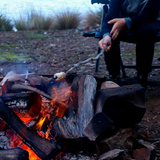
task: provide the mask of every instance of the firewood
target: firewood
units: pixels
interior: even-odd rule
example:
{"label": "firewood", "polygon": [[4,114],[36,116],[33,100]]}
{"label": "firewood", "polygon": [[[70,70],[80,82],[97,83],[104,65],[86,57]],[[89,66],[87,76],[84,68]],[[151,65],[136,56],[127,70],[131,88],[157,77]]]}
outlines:
{"label": "firewood", "polygon": [[51,102],[53,103],[61,108],[61,107],[64,108],[68,109],[68,106],[64,103],[57,99],[55,99],[54,98],[56,97],[52,97],[44,92],[40,90],[38,90],[38,89],[27,85],[19,84],[15,84],[10,88],[13,90],[26,90],[35,92],[49,99],[49,100],[53,100],[54,99],[54,101]]}
{"label": "firewood", "polygon": [[27,151],[20,148],[12,148],[14,149],[0,150],[0,160],[29,160],[29,153]]}
{"label": "firewood", "polygon": [[3,101],[10,101],[14,99],[14,100],[21,99],[29,99],[33,93],[34,92],[26,92],[22,93],[7,93],[2,95],[1,98]]}
{"label": "firewood", "polygon": [[6,94],[9,90],[13,84],[13,82],[10,82],[7,80],[1,84],[0,85],[0,95]]}
{"label": "firewood", "polygon": [[52,122],[52,126],[51,133],[53,136],[56,135],[56,139],[73,139],[86,137],[83,134],[83,132],[88,123],[92,118],[94,115],[94,95],[95,97],[97,83],[93,76],[85,75],[81,75],[83,76],[77,76],[73,81],[71,88],[72,93],[70,98],[69,103],[70,108],[68,110],[68,119],[66,120],[56,117]]}
{"label": "firewood", "polygon": [[101,113],[101,112],[105,114],[111,119],[113,120],[116,126],[121,127],[130,127],[135,123],[137,123],[141,121],[144,115],[146,110],[145,105],[145,94],[143,89],[141,85],[139,84],[133,84],[135,85],[131,85],[114,88],[106,89],[99,90],[96,94],[95,99],[95,113]]}
{"label": "firewood", "polygon": [[110,132],[114,127],[114,122],[107,116],[103,113],[97,113],[91,120],[87,125],[83,132],[83,134],[87,137],[92,141],[95,141],[97,137],[103,133],[105,131],[109,133],[110,133]]}
{"label": "firewood", "polygon": [[42,159],[44,159],[49,160],[57,155],[60,151],[60,146],[56,143],[52,141],[52,142],[46,139],[39,136],[37,132],[34,131],[27,127],[21,119],[10,109],[8,107],[0,98],[0,118],[16,133],[26,145],[27,145]]}

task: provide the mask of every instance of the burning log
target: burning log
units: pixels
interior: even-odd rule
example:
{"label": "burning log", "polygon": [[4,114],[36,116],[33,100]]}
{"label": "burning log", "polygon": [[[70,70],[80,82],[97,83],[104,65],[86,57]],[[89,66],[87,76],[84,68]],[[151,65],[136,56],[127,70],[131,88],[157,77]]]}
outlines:
{"label": "burning log", "polygon": [[10,101],[14,99],[14,100],[21,99],[29,99],[33,93],[34,92],[26,92],[24,93],[11,93],[3,94],[1,97],[2,100],[5,101]]}
{"label": "burning log", "polygon": [[56,138],[63,139],[73,139],[80,138],[84,137],[83,132],[88,123],[92,118],[94,114],[94,99],[96,92],[97,83],[94,77],[87,75],[83,75],[81,76],[77,76],[74,80],[71,87],[72,93],[69,102],[70,109],[69,107],[68,112],[68,118],[67,120],[61,119],[63,118],[56,117],[52,123],[52,127],[51,134],[54,135],[52,136],[57,135]]}
{"label": "burning log", "polygon": [[44,159],[49,160],[57,155],[60,151],[60,146],[56,143],[52,141],[52,142],[44,138],[40,137],[37,133],[38,132],[33,131],[25,125],[15,113],[5,105],[3,101],[0,98],[0,117],[15,133],[21,138],[23,142],[27,145],[42,159]]}
{"label": "burning log", "polygon": [[[30,86],[19,84],[14,84],[11,89],[14,90],[27,90],[35,92],[49,99],[49,100],[53,100],[54,98],[55,97],[51,97],[51,96],[47,94],[42,91],[41,91],[36,88]],[[58,105],[60,107],[68,109],[68,106],[64,103],[60,101],[57,99],[56,99],[53,101],[51,102],[56,104],[54,105]]]}
{"label": "burning log", "polygon": [[29,160],[29,153],[27,151],[20,148],[15,148],[11,149],[5,150],[0,150],[0,160]]}

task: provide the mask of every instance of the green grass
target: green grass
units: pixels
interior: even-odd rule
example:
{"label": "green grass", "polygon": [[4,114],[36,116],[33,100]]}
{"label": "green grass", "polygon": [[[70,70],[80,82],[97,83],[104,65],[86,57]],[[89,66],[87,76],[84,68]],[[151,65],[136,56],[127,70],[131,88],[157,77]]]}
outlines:
{"label": "green grass", "polygon": [[31,33],[27,35],[26,38],[35,38],[39,39],[46,38],[54,38],[56,36],[52,36],[40,34],[35,34]]}
{"label": "green grass", "polygon": [[22,61],[29,61],[33,59],[28,55],[25,54],[25,55],[21,53],[15,53],[7,51],[0,51],[0,59],[3,60],[1,61],[6,60],[6,62]]}
{"label": "green grass", "polygon": [[8,42],[6,43],[1,43],[0,46],[2,48],[7,48],[18,47],[20,45],[16,44],[12,44]]}

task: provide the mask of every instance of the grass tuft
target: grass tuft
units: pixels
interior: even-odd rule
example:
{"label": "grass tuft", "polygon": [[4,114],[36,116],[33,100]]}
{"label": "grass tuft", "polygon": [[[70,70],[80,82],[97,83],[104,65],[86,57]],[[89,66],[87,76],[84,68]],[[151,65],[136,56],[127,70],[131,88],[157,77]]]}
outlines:
{"label": "grass tuft", "polygon": [[15,25],[18,30],[35,29],[47,30],[51,28],[53,22],[53,18],[52,16],[48,16],[46,17],[40,12],[38,12],[34,10],[33,10],[29,12],[28,11],[27,18],[19,16],[21,17],[19,19],[14,21],[15,23]]}
{"label": "grass tuft", "polygon": [[74,29],[78,27],[80,23],[81,19],[81,16],[79,12],[77,11],[72,11],[68,10],[66,11],[57,13],[56,15],[55,13],[54,26],[53,24],[53,29],[61,30],[70,29]]}
{"label": "grass tuft", "polygon": [[91,10],[87,11],[86,16],[85,16],[83,21],[82,24],[84,26],[86,26],[88,24],[91,26],[96,26],[101,24],[102,10],[102,8],[101,8],[97,11],[95,11]]}
{"label": "grass tuft", "polygon": [[36,38],[40,39],[45,38],[54,38],[56,36],[52,36],[40,34],[31,34],[33,33],[29,34],[25,37],[28,38],[35,38],[36,40]]}
{"label": "grass tuft", "polygon": [[0,16],[0,31],[11,31],[13,27],[12,23],[11,25],[11,20],[7,19],[2,13]]}
{"label": "grass tuft", "polygon": [[26,24],[27,21],[25,17],[19,16],[21,17],[17,20],[14,20],[15,25],[18,31],[23,30],[27,30],[27,22]]}

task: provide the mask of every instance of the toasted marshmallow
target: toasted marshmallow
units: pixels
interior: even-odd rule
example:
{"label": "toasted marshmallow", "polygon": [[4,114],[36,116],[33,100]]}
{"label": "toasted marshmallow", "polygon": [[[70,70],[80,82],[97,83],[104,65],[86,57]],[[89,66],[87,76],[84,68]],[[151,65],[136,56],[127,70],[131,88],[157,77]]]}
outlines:
{"label": "toasted marshmallow", "polygon": [[54,74],[54,78],[57,82],[58,81],[62,80],[66,78],[66,73],[65,72],[62,72]]}

